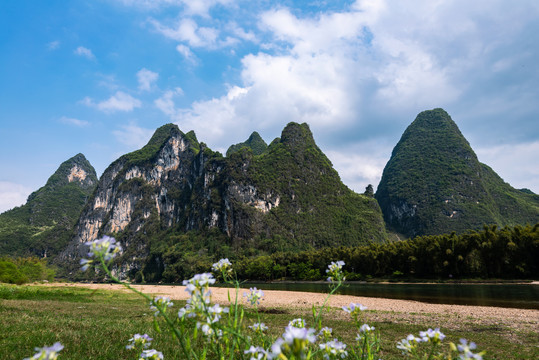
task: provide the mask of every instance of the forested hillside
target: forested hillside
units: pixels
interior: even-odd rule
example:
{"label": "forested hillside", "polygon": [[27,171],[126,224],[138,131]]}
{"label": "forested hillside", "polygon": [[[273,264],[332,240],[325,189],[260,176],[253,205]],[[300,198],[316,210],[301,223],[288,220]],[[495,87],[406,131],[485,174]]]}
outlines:
{"label": "forested hillside", "polygon": [[97,184],[97,176],[95,170],[82,153],[77,155],[63,162],[43,187],[31,194],[25,204],[0,214],[0,255],[13,257],[22,256],[52,257],[64,250],[73,234],[73,229],[86,202]]}
{"label": "forested hillside", "polygon": [[507,184],[488,166],[479,162],[476,155],[450,116],[442,108],[421,112],[406,130],[393,150],[391,157],[385,168],[375,196],[380,205],[388,228],[407,237],[441,234],[455,232],[462,233],[468,230],[479,230],[486,224],[495,224],[499,226],[535,223],[539,220],[539,196],[532,193],[520,191]]}

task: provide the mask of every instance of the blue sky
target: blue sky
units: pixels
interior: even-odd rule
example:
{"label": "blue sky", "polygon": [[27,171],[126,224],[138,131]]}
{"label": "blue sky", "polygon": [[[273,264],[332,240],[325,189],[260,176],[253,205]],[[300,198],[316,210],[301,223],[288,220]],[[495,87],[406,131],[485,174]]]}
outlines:
{"label": "blue sky", "polygon": [[123,154],[143,147],[157,127],[173,121],[185,132],[195,130],[198,140],[223,153],[229,145],[245,140],[256,129],[269,144],[289,121],[308,122],[319,146],[332,161],[346,185],[361,193],[369,183],[376,186],[394,145],[419,112],[438,107],[446,108],[481,159],[514,187],[539,191],[539,2],[533,0],[513,2],[492,0],[462,1],[402,0],[380,1],[120,0],[36,1],[20,0],[0,2],[0,212],[24,203],[29,193],[41,187],[62,162],[81,151],[101,174],[110,163]]}

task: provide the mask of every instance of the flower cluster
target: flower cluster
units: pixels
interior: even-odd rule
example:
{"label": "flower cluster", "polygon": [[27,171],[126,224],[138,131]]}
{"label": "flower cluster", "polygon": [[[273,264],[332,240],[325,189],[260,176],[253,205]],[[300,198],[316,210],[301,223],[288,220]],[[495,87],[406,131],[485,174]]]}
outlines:
{"label": "flower cluster", "polygon": [[316,340],[315,329],[300,328],[292,326],[287,326],[282,336],[275,341],[271,347],[271,353],[267,354],[270,359],[280,357],[280,354],[284,354],[285,358],[294,357],[300,359],[305,357],[305,353],[307,350],[308,345],[314,343]]}
{"label": "flower cluster", "polygon": [[441,343],[445,336],[440,330],[439,328],[433,329],[435,330],[429,328],[427,331],[421,331],[418,338],[411,334],[405,339],[400,340],[397,344],[397,348],[401,350],[403,355],[409,355],[415,352],[419,343],[430,343],[435,346]]}
{"label": "flower cluster", "polygon": [[263,357],[267,357],[268,354],[266,350],[260,347],[256,347],[251,345],[249,349],[244,351],[244,354],[250,354],[250,360],[260,360],[265,358]]}
{"label": "flower cluster", "polygon": [[152,339],[147,334],[141,335],[136,333],[129,341],[130,343],[125,348],[131,350],[136,350],[140,351],[139,359],[147,359],[158,360],[163,359],[163,354],[155,349],[147,349],[150,347]]}
{"label": "flower cluster", "polygon": [[203,273],[201,274],[197,274],[192,278],[188,280],[183,280],[183,285],[186,286],[186,290],[191,296],[195,293],[206,295],[209,291],[209,286],[217,282],[211,273]]}
{"label": "flower cluster", "polygon": [[413,352],[417,345],[419,343],[422,341],[421,338],[418,338],[411,334],[409,335],[408,335],[406,339],[403,339],[398,342],[396,347],[401,350],[403,355],[411,354]]}
{"label": "flower cluster", "polygon": [[423,342],[431,342],[437,344],[441,342],[445,337],[446,336],[442,333],[441,333],[439,328],[433,329],[430,328],[426,331],[421,331],[419,334],[422,341]]}
{"label": "flower cluster", "polygon": [[142,348],[146,349],[150,346],[153,339],[146,334],[142,335],[138,334],[135,334],[132,338],[127,341],[131,342],[126,346],[126,349],[134,349],[139,347]]}
{"label": "flower cluster", "polygon": [[154,349],[149,349],[151,350],[143,350],[140,356],[139,360],[147,359],[156,360],[160,360],[164,359],[163,354],[160,352]]}
{"label": "flower cluster", "polygon": [[375,328],[373,325],[372,327],[367,324],[363,324],[359,329],[360,333],[366,333],[371,332],[375,330]]}
{"label": "flower cluster", "polygon": [[344,359],[348,356],[348,352],[345,350],[347,345],[335,339],[319,345],[320,349],[323,350],[325,359],[336,359],[339,357]]}
{"label": "flower cluster", "polygon": [[248,327],[253,330],[256,333],[260,334],[267,330],[269,328],[263,323],[255,323],[251,326]]}
{"label": "flower cluster", "polygon": [[331,262],[331,263],[326,271],[326,272],[328,276],[327,281],[330,282],[338,282],[346,280],[342,271],[342,267],[345,265],[344,261],[338,261],[336,262]]}
{"label": "flower cluster", "polygon": [[156,296],[150,304],[150,309],[155,311],[153,316],[157,316],[162,312],[166,312],[167,308],[173,306],[173,304],[170,298],[165,296]]}
{"label": "flower cluster", "polygon": [[482,356],[483,352],[475,354],[471,351],[476,349],[476,344],[473,342],[467,343],[469,342],[465,339],[460,339],[460,343],[457,347],[457,348],[460,353],[459,355],[459,359],[468,359],[483,360]]}
{"label": "flower cluster", "polygon": [[324,338],[322,339],[328,340],[331,338],[332,334],[332,329],[328,327],[323,327],[320,331],[318,335],[318,336]]}
{"label": "flower cluster", "polygon": [[211,273],[203,273],[201,274],[196,274],[193,278],[183,281],[183,285],[186,286],[185,291],[189,292],[190,297],[187,301],[186,306],[179,311],[178,316],[182,319],[186,317],[195,317],[205,312],[205,310],[209,305],[211,301],[211,292],[208,287],[216,281]]}
{"label": "flower cluster", "polygon": [[290,327],[301,328],[305,328],[306,326],[305,320],[301,318],[297,318],[290,321],[288,325]]}
{"label": "flower cluster", "polygon": [[264,296],[264,292],[261,290],[254,287],[255,288],[250,288],[250,292],[248,293],[244,292],[243,296],[247,298],[246,300],[253,306],[259,305],[260,301],[260,299]]}
{"label": "flower cluster", "polygon": [[216,282],[211,273],[203,273],[197,274],[192,278],[188,280],[184,280],[183,285],[186,285],[186,290],[190,295],[186,305],[178,311],[178,316],[182,321],[186,318],[196,318],[197,322],[196,324],[197,328],[202,330],[203,334],[208,337],[219,337],[223,334],[221,330],[217,330],[212,325],[220,320],[223,313],[228,313],[229,309],[221,307],[218,303],[210,307],[211,299],[211,292],[208,287]]}
{"label": "flower cluster", "polygon": [[232,265],[228,258],[224,258],[226,259],[221,259],[216,263],[213,264],[212,269],[213,271],[220,272],[224,274],[228,274],[232,272]]}
{"label": "flower cluster", "polygon": [[[88,257],[92,257],[100,259],[103,259],[103,261],[108,262],[113,259],[116,255],[122,251],[121,247],[114,238],[108,236],[104,236],[100,239],[97,239],[93,241],[87,242],[84,244],[89,247]],[[86,271],[91,263],[95,260],[85,259],[80,259],[80,265],[82,265],[82,271]]]}
{"label": "flower cluster", "polygon": [[348,306],[344,306],[342,307],[343,311],[344,311],[350,314],[351,316],[356,317],[361,314],[361,312],[367,309],[367,307],[361,304],[354,303],[350,303],[350,305]]}
{"label": "flower cluster", "polygon": [[62,350],[65,347],[59,342],[55,342],[52,346],[48,347],[46,346],[42,348],[40,348],[36,347],[35,350],[37,353],[33,355],[33,356],[29,358],[25,358],[24,360],[56,360],[58,357],[58,352]]}

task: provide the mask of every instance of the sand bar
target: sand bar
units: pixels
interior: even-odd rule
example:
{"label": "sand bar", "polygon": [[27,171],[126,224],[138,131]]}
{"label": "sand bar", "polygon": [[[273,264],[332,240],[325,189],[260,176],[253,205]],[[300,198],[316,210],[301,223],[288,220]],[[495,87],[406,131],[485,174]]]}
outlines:
{"label": "sand bar", "polygon": [[[433,304],[415,301],[353,296],[349,295],[334,295],[329,302],[329,306],[337,308],[354,303],[359,303],[367,306],[368,310],[375,310],[375,312],[366,312],[367,317],[374,321],[385,321],[411,323],[415,323],[421,320],[425,320],[435,326],[458,329],[465,327],[478,331],[485,326],[498,328],[502,331],[530,331],[539,333],[539,310],[494,307],[438,304]],[[275,309],[298,312],[304,311],[308,313],[313,305],[321,305],[326,298],[326,294],[318,293],[272,290],[264,290],[265,296],[259,307],[264,310]],[[189,297],[184,286],[162,285],[133,285],[133,287],[147,294],[164,295],[176,300],[185,300]],[[120,284],[65,283],[50,283],[42,286],[81,287],[93,289],[127,290]],[[222,304],[228,304],[228,291],[234,298],[234,289],[212,287],[212,302]],[[240,301],[244,301],[242,294],[249,289],[240,289]]]}

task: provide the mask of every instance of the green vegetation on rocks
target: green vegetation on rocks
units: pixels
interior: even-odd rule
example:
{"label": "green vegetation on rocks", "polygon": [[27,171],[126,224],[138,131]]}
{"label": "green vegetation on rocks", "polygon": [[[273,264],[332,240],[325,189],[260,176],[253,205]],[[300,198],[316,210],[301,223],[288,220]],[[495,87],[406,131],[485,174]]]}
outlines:
{"label": "green vegetation on rocks", "polygon": [[97,176],[94,169],[82,154],[78,154],[62,163],[55,173],[49,178],[45,186],[34,192],[29,196],[26,204],[0,214],[0,255],[19,256],[34,256],[44,257],[53,256],[63,250],[73,235],[73,229],[86,202],[97,184]]}
{"label": "green vegetation on rocks", "polygon": [[22,284],[30,282],[42,281],[43,280],[51,281],[54,279],[55,271],[47,265],[46,260],[35,257],[11,259],[6,257],[4,258],[0,258],[0,283]]}
{"label": "green vegetation on rocks", "polygon": [[235,144],[230,146],[226,153],[227,158],[233,153],[238,151],[245,147],[251,149],[254,155],[260,155],[265,152],[268,146],[258,133],[258,132],[254,131],[246,141],[241,143]]}
{"label": "green vegetation on rocks", "polygon": [[506,183],[489,167],[479,162],[476,155],[449,115],[442,109],[421,112],[414,121],[406,130],[393,151],[390,159],[385,168],[375,196],[379,203],[389,229],[408,237],[449,233],[453,231],[460,233],[470,229],[475,230],[481,229],[484,224],[496,224],[500,226],[534,224],[539,220],[539,196],[529,192],[516,190]]}
{"label": "green vegetation on rocks", "polygon": [[[308,124],[289,123],[284,129],[280,138],[273,141],[271,146],[258,155],[247,145],[225,157],[197,142],[194,133],[183,134],[174,124],[159,128],[146,146],[115,161],[104,173],[94,194],[83,211],[76,231],[77,237],[63,254],[64,258],[76,260],[84,252],[80,248],[81,242],[93,240],[84,236],[90,232],[86,224],[98,224],[99,235],[113,235],[123,246],[124,269],[117,269],[131,279],[151,281],[177,281],[215,260],[216,253],[226,257],[231,253],[248,256],[273,253],[279,251],[296,251],[335,246],[352,246],[374,242],[386,242],[387,237],[380,209],[374,197],[354,193],[343,184],[329,160],[316,145]],[[259,136],[252,134],[250,144],[256,143]]]}

